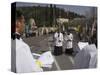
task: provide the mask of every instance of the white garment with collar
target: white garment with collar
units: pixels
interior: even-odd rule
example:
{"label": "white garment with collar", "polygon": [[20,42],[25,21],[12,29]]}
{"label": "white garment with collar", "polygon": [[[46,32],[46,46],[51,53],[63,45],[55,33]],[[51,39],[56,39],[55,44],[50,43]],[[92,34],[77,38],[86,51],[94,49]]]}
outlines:
{"label": "white garment with collar", "polygon": [[[61,32],[59,33],[56,32],[54,35],[54,38],[55,46],[62,46],[63,44],[63,34]],[[59,34],[59,38],[58,36]],[[60,43],[59,41],[60,39]]]}
{"label": "white garment with collar", "polygon": [[75,63],[74,68],[78,69],[89,68],[96,68],[97,66],[97,50],[95,45],[93,44],[85,46],[80,52],[79,50],[79,52],[75,57]]}
{"label": "white garment with collar", "polygon": [[11,59],[12,64],[11,62],[12,68],[13,73],[15,71],[17,73],[23,73],[34,72],[38,72],[43,71],[42,68],[41,68],[36,64],[35,60],[32,55],[29,47],[22,39],[18,40],[19,39],[14,39],[16,40],[12,40],[12,57],[11,55],[12,61]]}
{"label": "white garment with collar", "polygon": [[[67,49],[73,48],[73,34],[71,32],[70,34],[65,36],[65,40],[67,41],[66,46]],[[69,40],[71,41],[68,41]]]}

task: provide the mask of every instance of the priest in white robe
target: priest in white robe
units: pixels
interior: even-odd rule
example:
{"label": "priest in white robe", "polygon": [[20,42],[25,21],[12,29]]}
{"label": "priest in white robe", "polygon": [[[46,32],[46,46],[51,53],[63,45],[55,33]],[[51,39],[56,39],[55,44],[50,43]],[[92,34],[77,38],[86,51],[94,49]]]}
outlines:
{"label": "priest in white robe", "polygon": [[[24,20],[25,22],[23,14],[19,11],[16,11],[16,16],[16,20],[15,19],[15,17],[13,17],[14,15],[12,16],[12,45],[11,56],[11,71],[17,73],[23,73],[36,72],[40,72],[44,70],[36,63],[34,58],[31,53],[30,47],[21,39],[21,35],[23,34],[24,26]],[[15,20],[15,21],[13,21],[13,20]]]}

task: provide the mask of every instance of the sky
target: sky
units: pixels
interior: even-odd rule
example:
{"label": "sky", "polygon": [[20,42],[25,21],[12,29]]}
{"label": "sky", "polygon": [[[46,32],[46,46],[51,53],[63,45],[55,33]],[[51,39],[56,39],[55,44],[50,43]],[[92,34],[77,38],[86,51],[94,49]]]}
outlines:
{"label": "sky", "polygon": [[[56,7],[65,9],[65,11],[71,11],[81,15],[86,15],[87,12],[90,13],[92,8],[94,7],[87,6],[83,6],[69,5],[58,5],[57,3]],[[16,5],[16,7],[21,7],[34,6],[39,6],[37,5],[44,6],[50,6],[50,4],[46,4],[36,3],[27,3],[23,2],[25,3],[22,2],[18,2]]]}

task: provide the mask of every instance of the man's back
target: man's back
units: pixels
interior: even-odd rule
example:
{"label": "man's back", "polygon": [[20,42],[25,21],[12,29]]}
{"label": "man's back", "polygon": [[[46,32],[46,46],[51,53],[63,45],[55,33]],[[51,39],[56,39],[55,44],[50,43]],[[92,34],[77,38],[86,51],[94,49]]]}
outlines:
{"label": "man's back", "polygon": [[79,69],[84,68],[96,68],[97,60],[97,50],[95,45],[93,44],[89,45],[88,45],[83,48],[84,49],[80,51],[75,57],[75,68]]}

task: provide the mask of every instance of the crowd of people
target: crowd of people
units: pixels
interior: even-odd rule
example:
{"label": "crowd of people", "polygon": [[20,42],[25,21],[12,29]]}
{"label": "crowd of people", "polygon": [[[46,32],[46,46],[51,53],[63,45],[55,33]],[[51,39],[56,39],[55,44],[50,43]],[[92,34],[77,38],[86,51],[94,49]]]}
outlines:
{"label": "crowd of people", "polygon": [[[97,66],[97,36],[95,32],[94,33],[87,42],[87,39],[83,41],[79,41],[77,42],[87,43],[89,43],[85,45],[87,46],[84,46],[82,49],[78,48],[80,49],[76,51],[78,51],[77,55],[76,53],[74,57],[74,61],[73,68],[75,69],[79,69],[92,68],[96,68]],[[66,47],[64,51],[66,51],[64,53],[68,55],[72,55],[72,57],[74,53],[73,46],[73,34],[68,31],[64,36],[63,33],[62,33],[58,30],[54,35],[54,44],[55,42],[54,51],[54,55],[58,55],[57,56],[62,54],[63,52],[63,42],[66,42]]]}
{"label": "crowd of people", "polygon": [[[25,20],[24,16],[20,11],[16,11],[16,18],[14,22],[13,20],[15,17],[12,17],[12,25],[12,29],[16,29],[10,33],[13,35],[11,35],[12,39],[12,43],[11,58],[11,71],[17,73],[35,72],[40,72],[44,70],[39,66],[36,64],[35,59],[32,55],[30,48],[21,38],[21,36],[23,33],[25,25],[24,24]],[[87,46],[82,49],[84,50],[79,51],[75,57],[75,66],[73,67],[78,68],[95,68],[97,63],[97,50],[95,45],[96,44],[98,43],[94,40],[94,42],[91,43],[93,44],[90,44]],[[61,31],[59,30],[55,33],[54,34],[53,38],[54,42],[54,55],[61,55],[63,52],[63,43],[65,40],[67,44],[66,45],[65,53],[68,54],[72,54],[74,52],[73,49],[73,35],[72,33],[68,31],[65,35],[65,37]],[[95,38],[96,40],[96,37],[94,37],[91,39]],[[94,43],[95,41],[95,44]]]}

